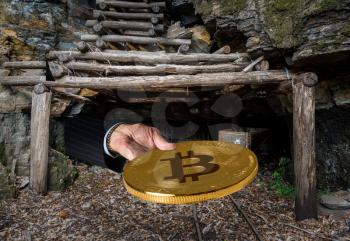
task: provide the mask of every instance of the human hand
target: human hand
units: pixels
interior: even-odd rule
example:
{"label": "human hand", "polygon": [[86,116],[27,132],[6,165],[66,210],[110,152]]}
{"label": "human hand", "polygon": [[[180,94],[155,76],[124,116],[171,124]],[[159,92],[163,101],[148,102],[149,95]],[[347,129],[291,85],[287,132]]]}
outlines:
{"label": "human hand", "polygon": [[172,143],[170,143],[164,139],[161,135],[159,130],[155,127],[151,127],[141,124],[120,124],[114,131],[111,136],[110,141],[110,148],[124,157],[129,160],[132,160],[146,152],[153,149],[157,148],[161,150],[174,150],[176,146]]}

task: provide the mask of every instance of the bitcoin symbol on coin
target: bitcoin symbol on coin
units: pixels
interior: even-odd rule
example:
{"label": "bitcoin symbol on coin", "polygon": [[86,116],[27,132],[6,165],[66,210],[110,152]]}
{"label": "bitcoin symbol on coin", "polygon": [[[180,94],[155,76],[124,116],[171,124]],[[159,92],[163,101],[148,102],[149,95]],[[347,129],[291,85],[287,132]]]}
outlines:
{"label": "bitcoin symbol on coin", "polygon": [[[200,154],[194,155],[193,151],[188,151],[186,156],[182,156],[180,152],[176,153],[174,158],[164,159],[159,160],[162,161],[170,161],[172,172],[172,176],[163,178],[166,180],[178,179],[180,183],[185,183],[186,181],[186,177],[188,177],[192,178],[192,181],[197,181],[199,180],[199,176],[215,172],[219,169],[219,164],[209,163],[213,160],[212,156]],[[205,168],[204,170],[198,173],[188,174],[185,175],[183,169],[187,167],[197,167],[195,166],[200,166]],[[197,159],[198,161],[197,163],[191,164],[183,164],[183,159]]]}

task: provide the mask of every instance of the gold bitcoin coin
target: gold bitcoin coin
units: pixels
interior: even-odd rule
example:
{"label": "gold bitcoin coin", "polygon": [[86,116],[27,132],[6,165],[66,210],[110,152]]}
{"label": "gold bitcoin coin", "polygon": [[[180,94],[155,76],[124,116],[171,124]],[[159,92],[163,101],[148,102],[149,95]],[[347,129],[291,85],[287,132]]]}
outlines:
{"label": "gold bitcoin coin", "polygon": [[127,163],[124,170],[124,184],[129,193],[143,200],[159,203],[168,204],[182,204],[199,202],[222,197],[238,191],[253,181],[257,174],[258,164],[255,154],[250,150],[239,145],[225,142],[213,141],[188,141],[177,143],[175,150],[169,151],[153,150]]}

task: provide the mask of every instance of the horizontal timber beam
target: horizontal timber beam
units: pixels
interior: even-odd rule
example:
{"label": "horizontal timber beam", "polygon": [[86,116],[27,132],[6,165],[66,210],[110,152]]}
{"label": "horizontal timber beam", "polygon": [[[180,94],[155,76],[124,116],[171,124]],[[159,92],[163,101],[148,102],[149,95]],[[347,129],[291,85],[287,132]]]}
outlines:
{"label": "horizontal timber beam", "polygon": [[256,85],[275,84],[290,80],[284,71],[255,71],[250,73],[235,72],[213,73],[190,75],[178,75],[156,76],[138,76],[116,77],[81,77],[67,76],[57,80],[58,81],[44,81],[45,77],[41,78],[37,76],[20,76],[0,77],[0,84],[4,85],[23,86],[28,86],[39,84],[41,83],[49,87],[62,87],[83,88],[106,89],[146,89],[151,90],[155,88],[189,87],[221,86],[230,84],[233,85],[252,84]]}
{"label": "horizontal timber beam", "polygon": [[116,65],[100,64],[92,63],[76,62],[72,61],[72,62],[65,64],[65,67],[74,71],[78,71],[89,72],[93,71],[98,72],[103,72],[107,74],[141,75],[160,74],[158,75],[167,74],[189,74],[208,73],[229,72],[236,71],[240,71],[248,64],[237,64],[229,63],[225,64],[205,65],[195,65],[197,66],[189,65],[169,65],[143,66],[138,65],[134,66]]}
{"label": "horizontal timber beam", "polygon": [[108,61],[114,62],[125,63],[133,63],[160,64],[200,64],[201,62],[212,63],[223,63],[232,62],[236,60],[242,58],[250,56],[245,53],[219,54],[210,54],[192,53],[187,55],[185,54],[170,53],[166,54],[156,54],[150,53],[146,54],[134,52],[130,53],[126,51],[102,52],[94,52],[82,53],[78,51],[52,51],[47,54],[47,59],[56,59],[63,56],[66,56],[71,59],[78,59],[93,60],[109,62]]}
{"label": "horizontal timber beam", "polygon": [[131,19],[143,20],[155,18],[159,19],[163,19],[164,18],[164,14],[144,13],[129,13],[110,11],[106,11],[94,10],[93,13],[93,17],[96,18],[96,19],[101,17],[101,16],[113,18],[118,19],[126,19],[133,20]]}
{"label": "horizontal timber beam", "polygon": [[104,4],[110,6],[122,8],[146,8],[161,7],[165,7],[165,1],[161,2],[154,2],[150,3],[142,2],[122,1],[110,0],[96,0],[96,4]]}
{"label": "horizontal timber beam", "polygon": [[[147,37],[135,36],[113,35],[102,35],[101,38],[103,41],[110,42],[127,42],[137,44],[152,44],[173,45],[189,45],[191,44],[191,40],[185,39],[174,39],[159,37]],[[81,35],[81,39],[82,41],[93,42],[97,40],[100,36],[98,35]]]}
{"label": "horizontal timber beam", "polygon": [[153,29],[157,31],[163,31],[164,29],[164,25],[160,24],[153,25],[151,22],[128,21],[100,21],[100,22],[96,20],[88,20],[85,25],[88,27],[92,27],[97,24],[99,24],[105,29],[121,29],[140,30],[146,30]]}

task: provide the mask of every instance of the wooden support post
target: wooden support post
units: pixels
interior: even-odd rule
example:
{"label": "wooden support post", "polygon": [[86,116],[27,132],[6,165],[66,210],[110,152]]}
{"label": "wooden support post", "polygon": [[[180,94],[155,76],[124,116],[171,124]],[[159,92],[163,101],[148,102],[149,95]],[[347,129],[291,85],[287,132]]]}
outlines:
{"label": "wooden support post", "polygon": [[30,163],[31,161],[30,170],[30,187],[38,193],[45,194],[47,190],[48,157],[49,141],[49,119],[50,115],[51,93],[43,84],[39,84],[34,87],[32,98],[31,125],[31,156]]}
{"label": "wooden support post", "polygon": [[299,74],[294,78],[293,93],[293,156],[294,160],[295,182],[296,195],[295,200],[295,210],[296,220],[301,220],[311,218],[317,218],[317,201],[316,178],[315,144],[315,85],[317,82],[317,76],[313,73],[302,73],[304,74]]}

